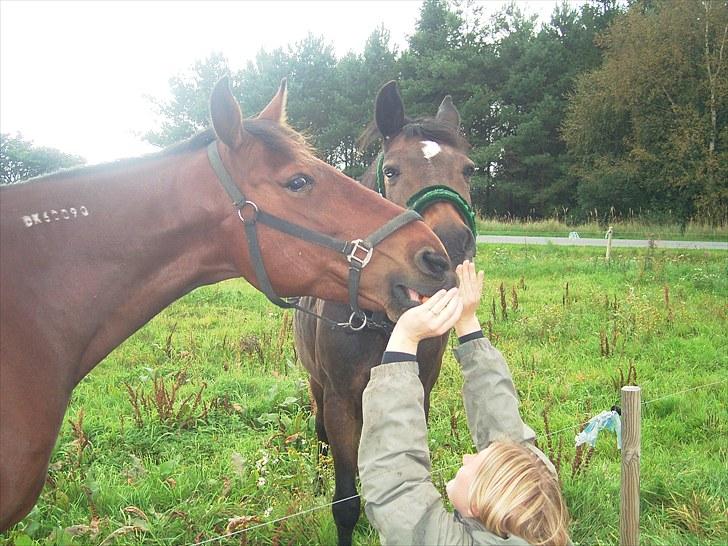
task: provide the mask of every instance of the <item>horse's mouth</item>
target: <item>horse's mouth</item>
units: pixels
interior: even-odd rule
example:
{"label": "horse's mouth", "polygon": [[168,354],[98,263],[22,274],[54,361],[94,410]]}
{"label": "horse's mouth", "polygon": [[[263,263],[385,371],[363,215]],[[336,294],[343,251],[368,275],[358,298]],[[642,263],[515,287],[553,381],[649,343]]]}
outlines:
{"label": "horse's mouth", "polygon": [[401,310],[403,312],[409,309],[417,306],[426,301],[430,296],[419,292],[415,289],[404,285],[396,285],[394,292],[394,299],[396,304]]}
{"label": "horse's mouth", "polygon": [[454,272],[447,272],[443,281],[431,284],[427,283],[423,284],[419,283],[415,284],[410,280],[398,279],[392,283],[391,288],[389,304],[387,306],[387,313],[391,321],[396,321],[402,313],[425,302],[440,289],[447,289],[457,285],[457,280]]}
{"label": "horse's mouth", "polygon": [[430,297],[419,293],[411,288],[407,288],[407,294],[411,300],[417,304],[421,304],[426,302]]}

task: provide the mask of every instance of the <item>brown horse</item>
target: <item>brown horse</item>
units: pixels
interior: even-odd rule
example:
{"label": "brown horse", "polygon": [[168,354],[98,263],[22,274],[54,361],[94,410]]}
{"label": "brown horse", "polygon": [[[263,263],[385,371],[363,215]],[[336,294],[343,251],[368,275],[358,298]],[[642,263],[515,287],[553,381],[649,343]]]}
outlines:
{"label": "brown horse", "polygon": [[[111,351],[167,305],[197,287],[241,275],[261,289],[260,272],[280,295],[313,295],[347,302],[347,260],[296,236],[310,234],[316,243],[366,236],[404,211],[314,157],[302,138],[285,124],[286,83],[256,119],[244,119],[225,78],[214,88],[210,103],[213,128],[186,142],[150,156],[56,173],[0,191],[0,531],[8,528],[29,512],[43,487],[49,460],[69,398],[76,384]],[[395,318],[404,310],[409,289],[426,295],[454,283],[441,242],[423,222],[407,222],[372,251],[365,246],[343,245],[361,262],[371,259],[362,276],[356,303],[370,309],[382,309]],[[247,196],[234,207],[219,178],[229,178],[228,192]],[[264,267],[257,270],[250,257],[261,254]]]}
{"label": "brown horse", "polygon": [[[383,138],[383,150],[378,161],[369,168],[361,182],[368,188],[378,188],[389,199],[401,205],[424,206],[421,215],[443,242],[454,265],[472,257],[475,253],[474,226],[469,194],[469,178],[473,171],[473,163],[467,156],[469,145],[458,133],[460,118],[449,96],[443,100],[435,118],[411,122],[405,117],[403,105],[395,82],[390,82],[380,90],[376,100],[374,129],[363,135],[364,144],[379,132]],[[335,502],[332,508],[341,546],[351,544],[353,530],[360,514],[360,501],[356,494],[357,453],[362,423],[362,393],[368,381],[371,367],[380,361],[389,337],[387,329],[368,328],[356,333],[335,331],[310,316],[297,311],[294,320],[294,337],[298,356],[310,374],[310,386],[316,405],[316,429],[319,440],[329,444],[335,465]],[[429,409],[429,394],[439,374],[442,358],[448,339],[446,335],[420,343],[417,357],[425,395],[425,410]],[[340,304],[306,297],[305,302],[310,309],[336,320],[344,319],[349,310]],[[419,298],[413,293],[410,307],[419,303]]]}

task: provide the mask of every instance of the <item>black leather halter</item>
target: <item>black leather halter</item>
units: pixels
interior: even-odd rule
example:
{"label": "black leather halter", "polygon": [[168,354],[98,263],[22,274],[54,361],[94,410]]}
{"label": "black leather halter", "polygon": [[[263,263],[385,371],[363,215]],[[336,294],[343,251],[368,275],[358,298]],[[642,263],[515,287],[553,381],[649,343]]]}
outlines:
{"label": "black leather halter", "polygon": [[[368,317],[358,306],[358,292],[361,273],[370,260],[375,246],[398,229],[411,222],[423,219],[416,211],[408,210],[395,217],[364,239],[344,241],[284,220],[259,209],[256,203],[246,199],[224,166],[217,147],[217,141],[212,141],[207,149],[209,161],[215,173],[230,197],[245,230],[250,256],[253,263],[260,290],[265,294],[272,303],[284,308],[293,308],[317,317],[335,327],[347,328],[357,332],[367,325]],[[347,323],[341,323],[316,314],[298,304],[296,298],[284,299],[276,295],[265,269],[257,235],[257,222],[292,236],[333,250],[343,255],[349,263],[349,279],[348,284],[349,302],[352,312]]]}

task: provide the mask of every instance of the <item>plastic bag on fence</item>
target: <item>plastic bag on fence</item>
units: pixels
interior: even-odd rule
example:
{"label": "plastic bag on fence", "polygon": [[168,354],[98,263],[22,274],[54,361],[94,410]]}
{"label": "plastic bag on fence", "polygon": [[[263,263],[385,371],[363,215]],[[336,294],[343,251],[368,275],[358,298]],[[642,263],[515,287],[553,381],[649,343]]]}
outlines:
{"label": "plastic bag on fence", "polygon": [[622,447],[621,430],[621,421],[619,413],[615,410],[603,412],[590,419],[583,431],[575,436],[576,447],[587,442],[594,449],[599,432],[603,429],[611,431],[615,433],[617,438],[617,445],[620,451]]}

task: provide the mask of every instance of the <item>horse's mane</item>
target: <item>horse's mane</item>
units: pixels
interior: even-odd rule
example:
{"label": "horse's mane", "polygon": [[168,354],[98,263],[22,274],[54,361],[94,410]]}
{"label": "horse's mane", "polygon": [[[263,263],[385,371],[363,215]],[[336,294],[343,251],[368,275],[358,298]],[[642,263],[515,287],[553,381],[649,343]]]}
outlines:
{"label": "horse's mane", "polygon": [[[137,157],[126,158],[90,166],[79,166],[61,170],[28,179],[18,183],[22,184],[54,178],[59,178],[63,179],[79,175],[90,175],[104,173],[117,168],[125,168],[142,163],[167,157],[181,155],[195,151],[205,147],[211,142],[215,140],[216,136],[213,129],[208,128],[184,140],[169,146],[161,150]],[[313,150],[304,137],[288,126],[263,119],[244,119],[243,124],[244,130],[260,141],[275,153],[289,159],[297,152],[303,152],[307,154],[313,154]],[[14,186],[18,184],[12,184],[7,186]]]}
{"label": "horse's mane", "polygon": [[[243,129],[275,152],[288,158],[297,152],[313,154],[313,150],[304,137],[287,125],[283,125],[269,120],[252,118],[243,120]],[[216,138],[213,129],[207,129],[183,141],[172,145],[152,155],[158,156],[177,155],[193,151],[206,146]]]}
{"label": "horse's mane", "polygon": [[216,138],[214,131],[208,128],[182,141],[173,144],[159,151],[137,159],[143,159],[151,157],[160,157],[176,155],[181,155],[201,148],[206,146]]}
{"label": "horse's mane", "polygon": [[[420,139],[431,140],[454,147],[458,149],[466,152],[470,149],[470,145],[466,139],[455,129],[450,125],[438,120],[434,118],[421,118],[414,120],[409,118],[405,118],[405,124],[399,134],[407,138],[416,138]],[[360,150],[365,150],[377,142],[383,136],[379,130],[375,121],[371,121],[357,140],[357,144]]]}

